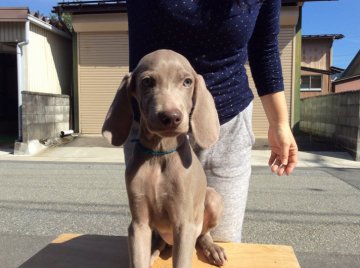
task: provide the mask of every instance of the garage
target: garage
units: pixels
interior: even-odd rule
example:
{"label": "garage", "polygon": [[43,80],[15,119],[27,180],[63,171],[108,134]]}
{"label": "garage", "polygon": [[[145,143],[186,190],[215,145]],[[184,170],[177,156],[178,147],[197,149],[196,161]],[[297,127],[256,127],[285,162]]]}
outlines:
{"label": "garage", "polygon": [[63,4],[57,7],[58,12],[67,12],[72,14],[72,25],[75,31],[73,39],[74,60],[75,94],[74,98],[75,102],[75,130],[81,134],[100,134],[103,122],[109,107],[118,88],[125,74],[128,73],[128,33],[127,16],[124,8],[122,4],[97,5],[97,4],[80,5],[74,4]]}
{"label": "garage", "polygon": [[79,96],[79,115],[80,133],[85,134],[99,134],[108,109],[122,78],[128,71],[128,36],[126,32],[86,32],[78,34],[78,38],[79,54],[78,58],[79,62],[78,70]]}

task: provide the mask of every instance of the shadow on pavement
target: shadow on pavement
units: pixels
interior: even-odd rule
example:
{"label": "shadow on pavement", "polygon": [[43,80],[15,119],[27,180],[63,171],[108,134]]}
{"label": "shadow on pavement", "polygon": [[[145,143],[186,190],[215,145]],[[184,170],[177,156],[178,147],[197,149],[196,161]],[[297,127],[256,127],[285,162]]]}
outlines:
{"label": "shadow on pavement", "polygon": [[304,133],[300,133],[295,136],[295,138],[300,152],[301,151],[324,151],[341,152],[345,152],[345,149],[342,148],[338,146],[332,141],[328,139]]}
{"label": "shadow on pavement", "polygon": [[68,267],[74,268],[81,267],[93,268],[102,267],[129,267],[128,249],[127,242],[127,237],[121,236],[82,235],[63,239],[57,239],[43,249],[19,267],[22,268],[44,268],[53,267],[51,268]]}

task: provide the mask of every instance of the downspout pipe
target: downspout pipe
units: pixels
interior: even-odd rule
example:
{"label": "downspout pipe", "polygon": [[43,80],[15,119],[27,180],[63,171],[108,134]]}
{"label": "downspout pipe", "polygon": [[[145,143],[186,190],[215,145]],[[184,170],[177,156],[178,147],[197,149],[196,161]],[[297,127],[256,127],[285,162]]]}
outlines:
{"label": "downspout pipe", "polygon": [[18,138],[17,140],[21,142],[23,140],[22,131],[22,91],[24,90],[23,67],[23,60],[22,62],[23,56],[23,46],[28,45],[29,41],[30,21],[28,19],[25,23],[25,40],[21,42],[17,43],[16,49],[17,59],[17,73],[18,95]]}

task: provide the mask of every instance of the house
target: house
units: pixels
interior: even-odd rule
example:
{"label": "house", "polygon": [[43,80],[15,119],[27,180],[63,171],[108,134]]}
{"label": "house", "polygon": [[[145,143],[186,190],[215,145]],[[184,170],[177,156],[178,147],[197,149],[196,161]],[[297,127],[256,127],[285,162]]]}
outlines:
{"label": "house", "polygon": [[0,7],[0,138],[6,138],[18,141],[17,148],[24,153],[29,153],[29,143],[34,140],[47,139],[53,137],[62,130],[69,128],[69,111],[70,107],[69,96],[72,83],[71,60],[72,47],[71,36],[66,32],[53,26],[49,20],[30,14],[28,8]]}
{"label": "house", "polygon": [[360,90],[360,49],[358,52],[352,60],[349,65],[342,74],[337,80],[333,82],[332,87],[332,91],[335,93],[349,91],[353,91]]}
{"label": "house", "polygon": [[[78,2],[60,3],[54,8],[54,12],[60,14],[64,13],[71,14],[74,33],[73,45],[74,49],[74,76],[75,80],[74,91],[75,104],[74,111],[74,129],[81,134],[99,134],[108,108],[121,81],[124,74],[128,72],[128,29],[126,7],[125,1],[82,1]],[[288,105],[291,127],[299,121],[299,91],[301,51],[301,9],[304,1],[292,0],[283,0],[281,14],[281,30],[279,36],[279,44],[284,77],[286,100]],[[254,98],[253,127],[259,145],[267,140],[268,123],[259,98]],[[255,89],[248,66],[247,66],[251,88]]]}
{"label": "house", "polygon": [[338,73],[340,73],[344,70],[332,66],[332,46],[334,41],[345,37],[341,34],[325,34],[321,35],[302,35],[302,51],[301,72],[301,76],[300,97],[302,98],[327,94],[331,92],[331,76]]}

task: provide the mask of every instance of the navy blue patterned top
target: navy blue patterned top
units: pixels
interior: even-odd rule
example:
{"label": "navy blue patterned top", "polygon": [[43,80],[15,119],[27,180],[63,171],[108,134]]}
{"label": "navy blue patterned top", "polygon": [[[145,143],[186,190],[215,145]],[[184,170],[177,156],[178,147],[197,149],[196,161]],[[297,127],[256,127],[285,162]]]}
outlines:
{"label": "navy blue patterned top", "polygon": [[171,49],[187,57],[196,71],[204,77],[207,86],[214,98],[221,123],[227,122],[247,107],[254,97],[249,87],[244,65],[248,59],[259,96],[283,90],[283,80],[277,38],[280,28],[279,23],[281,0],[150,0],[127,0],[129,31],[130,71],[134,69],[141,58],[146,54],[158,49]]}

